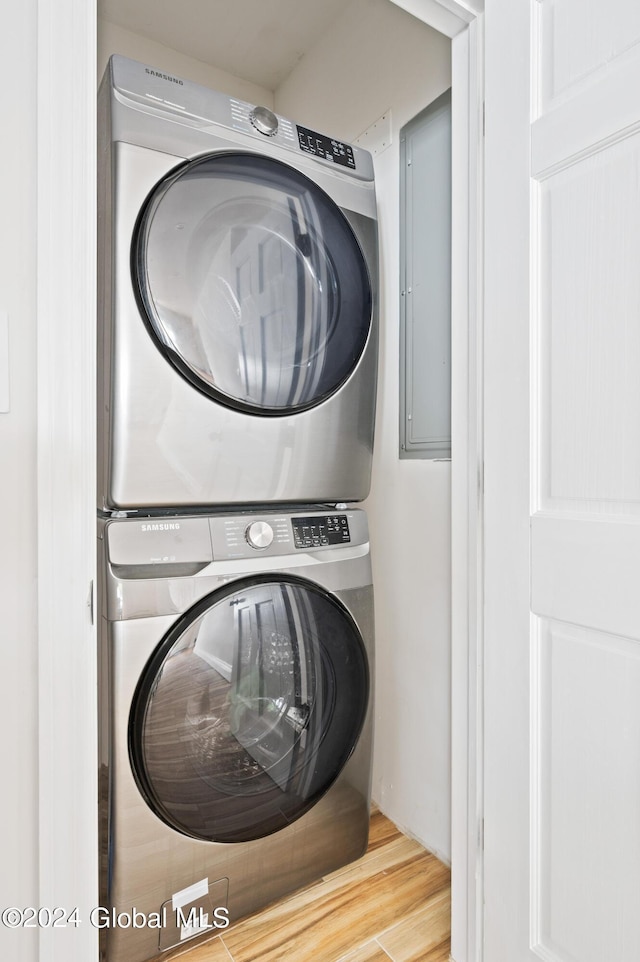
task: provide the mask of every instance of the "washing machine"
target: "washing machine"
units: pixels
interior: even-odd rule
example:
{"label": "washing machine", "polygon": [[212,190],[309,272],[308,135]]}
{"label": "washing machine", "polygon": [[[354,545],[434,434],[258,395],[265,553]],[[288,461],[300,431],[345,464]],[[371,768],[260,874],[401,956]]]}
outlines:
{"label": "washing machine", "polygon": [[115,55],[101,84],[99,110],[99,343],[98,376],[99,476],[98,508],[105,511],[232,504],[358,502],[369,492],[374,425],[377,357],[377,233],[373,168],[370,153],[255,106]]}
{"label": "washing machine", "polygon": [[340,511],[330,508],[99,520],[100,570],[100,777],[101,854],[100,911],[101,958],[107,962],[141,962],[193,939],[204,939],[251,912],[363,855],[368,841],[372,724],[373,600],[366,514],[358,509]]}

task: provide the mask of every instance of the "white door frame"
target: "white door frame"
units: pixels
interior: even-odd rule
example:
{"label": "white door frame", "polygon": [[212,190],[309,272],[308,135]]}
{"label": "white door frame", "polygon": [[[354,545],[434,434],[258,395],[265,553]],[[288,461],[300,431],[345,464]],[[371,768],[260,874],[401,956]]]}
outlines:
{"label": "white door frame", "polygon": [[96,8],[83,0],[38,0],[37,169],[37,375],[39,739],[39,906],[78,911],[79,927],[40,929],[40,962],[97,959],[97,932],[89,923],[89,911],[97,904],[97,743],[96,634],[92,621],[91,592],[95,583],[96,531],[95,466],[95,385],[96,247],[95,213],[96,115]]}
{"label": "white door frame", "polygon": [[483,810],[482,677],[483,429],[483,330],[482,297],[484,63],[483,0],[391,0],[411,14],[451,38],[452,42],[452,376],[452,761],[452,958],[456,962],[481,962],[483,955]]}
{"label": "white door frame", "polygon": [[[40,906],[78,908],[79,927],[40,930],[40,962],[86,962],[97,959],[97,930],[90,925],[89,911],[98,904],[97,859],[97,650],[92,602],[96,576],[95,543],[95,322],[96,4],[80,0],[38,0],[38,289],[38,551]],[[454,168],[452,492],[453,658],[453,789],[452,838],[453,884],[452,954],[456,962],[479,962],[481,955],[481,730],[481,488],[482,442],[481,419],[481,193],[482,0],[392,0],[453,40],[453,74]]]}
{"label": "white door frame", "polygon": [[480,17],[452,40],[453,197],[452,306],[452,669],[452,958],[457,962],[479,962],[482,958],[482,890],[483,876],[482,853],[482,749],[482,667],[483,437],[482,310],[483,128],[483,21]]}

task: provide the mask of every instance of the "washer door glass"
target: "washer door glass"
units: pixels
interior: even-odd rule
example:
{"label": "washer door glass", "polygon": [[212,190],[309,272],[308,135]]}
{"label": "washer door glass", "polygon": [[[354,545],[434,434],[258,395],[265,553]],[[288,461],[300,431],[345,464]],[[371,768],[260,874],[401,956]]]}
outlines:
{"label": "washer door glass", "polygon": [[149,661],[137,687],[130,718],[130,756],[137,783],[149,806],[168,824],[186,835],[205,840],[232,842],[257,839],[285,827],[306,812],[333,784],[356,744],[366,714],[369,686],[367,659],[357,627],[346,610],[337,601],[311,583],[292,579],[266,580],[254,579],[239,582],[201,601],[171,629]]}
{"label": "washer door glass", "polygon": [[133,247],[134,285],[143,314],[158,345],[182,375],[203,392],[229,406],[247,412],[277,415],[308,409],[334,393],[351,374],[364,349],[371,325],[372,299],[369,276],[358,241],[340,209],[313,181],[287,165],[258,155],[220,154],[188,163],[172,173],[152,193],[139,220]]}

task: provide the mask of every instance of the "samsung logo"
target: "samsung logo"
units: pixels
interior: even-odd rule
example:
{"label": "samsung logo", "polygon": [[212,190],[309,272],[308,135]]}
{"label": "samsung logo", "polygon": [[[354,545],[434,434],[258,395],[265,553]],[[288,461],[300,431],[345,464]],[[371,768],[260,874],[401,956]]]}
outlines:
{"label": "samsung logo", "polygon": [[166,531],[179,530],[181,526],[179,523],[166,522],[168,523],[157,523],[141,524],[141,532],[160,531]]}
{"label": "samsung logo", "polygon": [[150,75],[158,78],[166,80],[179,85],[183,85],[184,84],[183,80],[174,77],[154,70],[149,68],[145,68],[145,72]]}

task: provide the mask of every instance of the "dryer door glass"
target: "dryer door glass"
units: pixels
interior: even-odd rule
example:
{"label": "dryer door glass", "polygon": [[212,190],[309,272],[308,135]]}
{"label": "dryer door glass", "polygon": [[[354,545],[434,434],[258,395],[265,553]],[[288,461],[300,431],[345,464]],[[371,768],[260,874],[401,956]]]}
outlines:
{"label": "dryer door glass", "polygon": [[151,658],[138,685],[130,717],[130,755],[137,783],[148,804],[167,824],[192,837],[225,843],[259,838],[285,827],[310,809],[335,781],[357,742],[367,709],[369,680],[366,656],[357,627],[345,609],[332,597],[310,583],[292,579],[263,580],[253,579],[235,583],[227,590],[202,600],[172,628]]}
{"label": "dryer door glass", "polygon": [[334,393],[351,374],[365,347],[371,323],[372,297],[368,272],[360,246],[344,215],[327,194],[303,174],[277,161],[257,155],[222,154],[187,163],[158,185],[144,208],[134,237],[133,260],[134,284],[142,313],[158,346],[183,376],[201,391],[234,408],[254,413],[277,415],[308,409]]}

